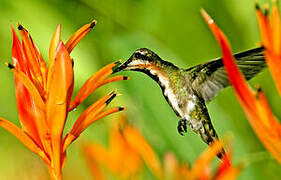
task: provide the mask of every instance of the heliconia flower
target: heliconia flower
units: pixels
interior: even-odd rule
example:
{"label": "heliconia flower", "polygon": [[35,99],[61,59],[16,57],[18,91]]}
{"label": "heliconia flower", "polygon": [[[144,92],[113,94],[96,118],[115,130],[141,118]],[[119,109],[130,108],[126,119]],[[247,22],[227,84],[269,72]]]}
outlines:
{"label": "heliconia flower", "polygon": [[186,179],[190,180],[194,179],[223,179],[227,177],[230,179],[235,179],[239,174],[241,170],[241,167],[232,165],[231,160],[231,153],[228,152],[226,156],[222,160],[217,171],[212,174],[210,164],[212,160],[216,158],[216,154],[222,150],[223,146],[223,141],[215,141],[208,149],[203,152],[191,168],[185,163],[179,163],[173,153],[167,153],[164,158],[163,162],[161,162],[149,143],[145,139],[141,133],[132,126],[127,124],[125,118],[122,118],[118,124],[116,124],[110,133],[109,147],[107,148],[97,143],[85,143],[82,147],[84,156],[94,178],[100,180],[107,179],[106,174],[101,167],[106,167],[107,171],[111,172],[112,175],[122,179],[127,179],[129,178],[134,179],[138,178],[143,169],[143,165],[146,164],[154,175],[159,179]]}
{"label": "heliconia flower", "polygon": [[91,23],[87,24],[82,27],[64,44],[60,38],[61,26],[59,25],[53,35],[49,50],[49,66],[43,59],[38,49],[35,45],[28,31],[22,25],[18,25],[18,29],[22,40],[21,42],[12,26],[13,41],[12,50],[12,57],[13,63],[6,63],[15,76],[15,81],[16,99],[19,118],[21,124],[21,128],[6,120],[0,117],[0,126],[8,131],[15,136],[26,146],[32,151],[38,154],[48,166],[51,179],[62,179],[61,172],[65,162],[66,156],[66,150],[69,144],[73,142],[89,125],[103,117],[116,112],[124,110],[124,107],[115,107],[104,110],[107,106],[118,94],[114,91],[105,96],[93,104],[85,111],[80,116],[75,123],[71,131],[63,138],[63,132],[68,113],[75,108],[97,88],[110,82],[129,79],[128,77],[122,76],[109,77],[115,68],[119,66],[120,62],[113,63],[109,64],[91,76],[81,88],[76,96],[71,101],[74,83],[73,61],[70,56],[71,51],[86,34],[96,25],[96,20]]}
{"label": "heliconia flower", "polygon": [[115,125],[110,132],[109,141],[109,146],[110,147],[106,148],[101,145],[97,143],[88,143],[84,144],[82,149],[86,160],[91,170],[92,175],[96,179],[106,179],[105,173],[101,169],[100,167],[103,166],[113,175],[117,177],[122,179],[135,178],[139,175],[143,167],[144,161],[156,177],[160,179],[163,177],[162,172],[160,161],[151,147],[141,134],[141,133],[131,126],[127,124],[126,119],[123,117]]}
{"label": "heliconia flower", "polygon": [[216,158],[216,154],[222,150],[224,144],[229,144],[226,140],[222,139],[224,140],[217,140],[208,148],[203,152],[201,154],[197,159],[193,165],[190,171],[189,177],[186,179],[212,180],[210,179],[217,180],[229,180],[236,179],[240,173],[243,167],[240,165],[233,166],[231,160],[232,156],[231,151],[227,151],[226,155],[223,156],[221,161],[218,167],[214,173],[211,172],[211,168],[210,164],[213,159]]}
{"label": "heliconia flower", "polygon": [[260,32],[263,46],[265,47],[264,55],[265,55],[267,65],[271,73],[276,85],[280,95],[281,95],[281,63],[279,63],[281,59],[281,27],[280,14],[278,6],[277,0],[273,0],[273,5],[271,11],[271,17],[269,17],[268,9],[267,5],[265,8],[265,12],[263,13],[259,5],[257,3],[256,6],[256,12],[259,25]]}
{"label": "heliconia flower", "polygon": [[[258,137],[264,145],[267,150],[272,154],[279,163],[281,163],[281,125],[272,112],[264,94],[260,88],[256,90],[251,89],[235,63],[234,58],[231,51],[230,46],[225,35],[224,34],[205,11],[202,10],[202,14],[220,45],[222,51],[223,57],[223,62],[229,78],[229,80],[235,90],[236,96],[238,100],[245,112],[251,125]],[[263,37],[268,38],[263,40],[266,49],[265,52],[266,61],[269,67],[272,71],[271,72],[276,82],[278,88],[280,81],[277,79],[279,78],[280,56],[271,59],[271,55],[275,57],[273,49],[276,48],[272,41],[275,37],[280,39],[281,35],[277,35],[270,33]],[[258,18],[269,18],[261,14],[259,7],[257,10],[260,17]],[[277,7],[274,6],[273,13],[276,13]],[[266,29],[261,29],[262,33],[263,34]],[[272,16],[277,18],[275,14]],[[263,19],[266,21],[269,19]],[[277,21],[276,19],[273,21]]]}

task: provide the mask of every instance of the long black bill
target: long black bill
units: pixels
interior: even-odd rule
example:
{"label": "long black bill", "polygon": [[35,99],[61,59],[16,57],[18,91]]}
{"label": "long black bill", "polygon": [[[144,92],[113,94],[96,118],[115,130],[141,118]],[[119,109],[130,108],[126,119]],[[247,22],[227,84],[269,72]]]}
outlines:
{"label": "long black bill", "polygon": [[114,73],[119,72],[123,70],[128,67],[129,62],[130,64],[130,59],[127,60],[127,61],[122,64],[118,67],[114,69],[113,73],[114,71]]}

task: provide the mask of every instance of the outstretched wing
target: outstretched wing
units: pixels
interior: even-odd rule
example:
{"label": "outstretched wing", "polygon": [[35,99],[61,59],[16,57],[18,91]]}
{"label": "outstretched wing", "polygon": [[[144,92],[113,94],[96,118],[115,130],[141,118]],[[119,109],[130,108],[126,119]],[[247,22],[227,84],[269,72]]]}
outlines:
{"label": "outstretched wing", "polygon": [[[227,74],[223,66],[222,58],[220,58],[195,66],[186,70],[189,72],[192,85],[194,89],[205,101],[209,101],[216,96],[219,91],[229,85],[229,82]],[[264,47],[258,48],[239,53],[234,55],[237,64],[246,79],[249,80],[262,70],[266,65],[263,53]]]}

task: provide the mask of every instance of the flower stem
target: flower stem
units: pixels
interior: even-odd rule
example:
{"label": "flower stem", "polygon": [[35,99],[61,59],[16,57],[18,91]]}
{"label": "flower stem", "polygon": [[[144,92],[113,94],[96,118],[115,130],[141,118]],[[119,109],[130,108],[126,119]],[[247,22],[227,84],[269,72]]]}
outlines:
{"label": "flower stem", "polygon": [[48,171],[50,176],[50,180],[62,180],[62,172],[60,171],[59,173],[55,171],[55,169],[50,166],[48,166]]}

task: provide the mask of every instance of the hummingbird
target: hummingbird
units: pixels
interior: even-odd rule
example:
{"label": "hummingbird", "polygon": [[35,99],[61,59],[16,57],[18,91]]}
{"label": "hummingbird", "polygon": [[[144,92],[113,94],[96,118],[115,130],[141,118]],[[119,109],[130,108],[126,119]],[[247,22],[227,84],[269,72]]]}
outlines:
{"label": "hummingbird", "polygon": [[[186,69],[178,67],[172,63],[164,60],[152,51],[146,48],[142,48],[135,51],[128,60],[118,67],[115,72],[126,70],[129,71],[138,71],[144,73],[153,79],[159,85],[166,100],[179,119],[177,129],[180,135],[187,132],[187,126],[189,126],[191,130],[198,134],[205,143],[209,145],[216,139],[218,139],[218,136],[211,121],[206,104],[206,103],[210,101],[224,88],[230,85],[227,74],[224,68],[222,58],[218,58]],[[264,48],[262,47],[257,48],[235,54],[236,63],[247,80],[249,80],[262,70],[266,65],[263,53]],[[224,151],[217,155],[221,157]]]}

